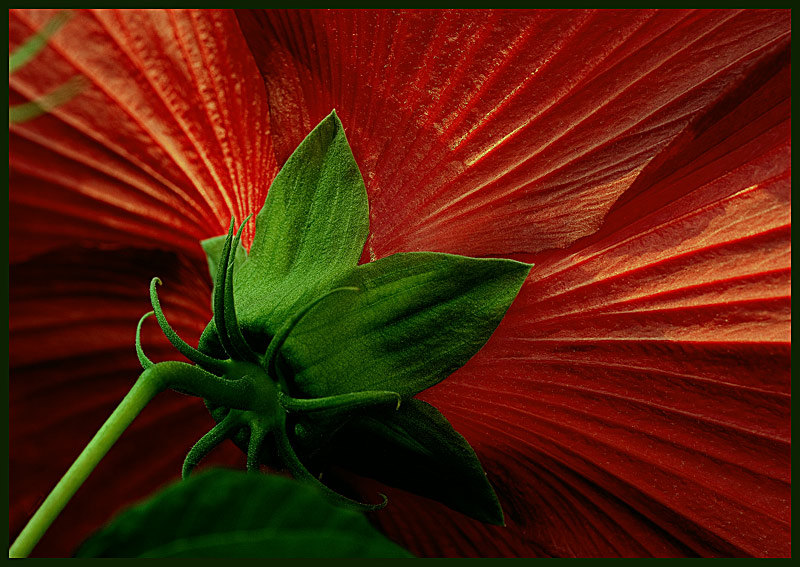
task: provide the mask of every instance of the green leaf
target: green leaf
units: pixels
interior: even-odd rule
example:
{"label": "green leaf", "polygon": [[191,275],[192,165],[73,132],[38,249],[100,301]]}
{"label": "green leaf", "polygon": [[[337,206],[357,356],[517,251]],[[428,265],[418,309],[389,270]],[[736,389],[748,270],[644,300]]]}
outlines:
{"label": "green leaf", "polygon": [[283,347],[282,353],[293,371],[297,397],[320,397],[365,390],[389,390],[408,398],[438,383],[463,365],[487,342],[519,291],[532,265],[504,259],[478,259],[439,253],[401,253],[357,267],[337,282],[335,286],[356,286],[363,292],[332,295],[308,313],[297,325]]}
{"label": "green leaf", "polygon": [[373,528],[362,514],[331,505],[315,488],[283,477],[226,470],[210,470],[170,486],[146,502],[123,512],[107,526],[88,540],[78,551],[77,557],[410,557],[409,553],[387,539]]}
{"label": "green leaf", "polygon": [[247,260],[238,271],[235,282],[235,299],[240,323],[245,331],[273,334],[290,314],[327,291],[327,283],[357,265],[367,238],[369,223],[368,200],[363,180],[338,117],[333,111],[304,140],[289,158],[272,183],[264,206],[257,216],[255,237]]}
{"label": "green leaf", "polygon": [[[216,280],[216,273],[221,255],[228,235],[222,235],[203,240],[200,243],[206,255],[212,283]],[[234,260],[234,271],[238,270],[247,258],[247,251],[240,243],[236,250]]]}
{"label": "green leaf", "polygon": [[404,402],[397,412],[384,412],[377,416],[362,416],[350,421],[336,434],[329,449],[332,459],[337,463],[356,473],[441,502],[455,510],[487,523],[503,526],[503,513],[495,493],[473,449],[436,408],[420,400],[412,399]]}

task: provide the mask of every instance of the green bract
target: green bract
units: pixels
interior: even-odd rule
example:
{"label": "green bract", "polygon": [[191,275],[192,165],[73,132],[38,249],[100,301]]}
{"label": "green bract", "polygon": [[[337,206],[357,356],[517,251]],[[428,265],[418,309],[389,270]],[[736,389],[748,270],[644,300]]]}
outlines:
{"label": "green bract", "polygon": [[153,281],[151,292],[155,314],[168,339],[196,365],[173,362],[153,365],[140,350],[137,331],[137,351],[147,372],[180,391],[204,397],[218,423],[189,453],[184,468],[185,476],[218,442],[231,437],[248,453],[248,469],[257,470],[262,463],[290,469],[296,478],[317,484],[333,499],[357,509],[375,509],[383,506],[360,504],[336,493],[319,482],[318,475],[331,462],[440,501],[481,521],[502,524],[504,514],[472,448],[435,408],[412,397],[439,382],[466,363],[487,342],[526,279],[531,265],[503,259],[478,259],[439,253],[401,253],[358,266],[370,227],[366,189],[335,111],[317,126],[290,157],[271,186],[265,205],[256,218],[256,233],[248,255],[239,243],[242,227],[234,237],[232,221],[228,236],[203,241],[214,283],[213,316],[196,350],[177,337],[163,317]]}

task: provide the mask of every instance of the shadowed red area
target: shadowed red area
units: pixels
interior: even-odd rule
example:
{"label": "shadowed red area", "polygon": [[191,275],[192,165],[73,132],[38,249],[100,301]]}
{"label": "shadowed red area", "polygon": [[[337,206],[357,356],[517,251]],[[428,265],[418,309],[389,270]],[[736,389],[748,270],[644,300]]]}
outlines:
{"label": "shadowed red area", "polygon": [[[46,116],[10,129],[11,277],[11,534],[12,538],[140,373],[132,344],[136,321],[148,309],[147,284],[159,275],[165,314],[189,343],[195,340],[210,316],[208,273],[197,240],[222,233],[230,218],[256,211],[277,168],[311,128],[334,107],[343,121],[370,195],[371,233],[363,260],[407,250],[437,250],[471,255],[512,257],[536,263],[527,283],[491,341],[466,367],[420,397],[436,405],[476,449],[506,511],[508,528],[485,526],[422,498],[353,479],[366,496],[385,490],[391,505],[372,517],[389,536],[421,556],[790,556],[790,108],[789,11],[550,12],[356,11],[238,13],[222,12],[99,11],[78,13],[35,61],[10,79],[11,100],[31,99],[79,73],[90,79],[88,91]],[[191,398],[166,393],[146,409],[69,505],[35,553],[62,556],[123,505],[178,477],[184,452],[212,423],[201,403]],[[17,45],[50,17],[46,11],[10,12],[10,45]],[[152,320],[145,324],[145,350],[156,360],[176,357]],[[225,464],[243,461],[229,443],[217,456]]]}
{"label": "shadowed red area", "polygon": [[[133,346],[137,320],[151,309],[148,290],[151,277],[162,278],[159,294],[167,318],[181,336],[194,343],[211,315],[209,299],[211,288],[208,272],[173,253],[128,249],[111,252],[76,249],[51,253],[11,267],[10,322],[11,383],[10,394],[10,536],[15,536],[134,383],[141,371]],[[198,399],[166,391],[151,402],[98,466],[33,552],[35,556],[62,556],[71,554],[79,543],[124,506],[144,498],[169,481],[179,480],[183,458],[196,440],[215,423]],[[183,359],[166,340],[152,317],[143,326],[143,348],[153,361]],[[230,442],[216,450],[209,462],[244,467],[243,454]]]}

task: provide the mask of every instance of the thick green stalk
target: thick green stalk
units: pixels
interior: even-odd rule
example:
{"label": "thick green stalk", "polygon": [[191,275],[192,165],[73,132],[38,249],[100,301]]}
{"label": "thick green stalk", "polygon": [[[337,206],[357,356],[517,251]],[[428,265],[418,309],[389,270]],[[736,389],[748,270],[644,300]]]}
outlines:
{"label": "thick green stalk", "polygon": [[163,379],[156,373],[145,371],[112,414],[103,425],[49,495],[19,535],[9,550],[9,558],[27,557],[56,518],[96,466],[149,401],[165,388]]}

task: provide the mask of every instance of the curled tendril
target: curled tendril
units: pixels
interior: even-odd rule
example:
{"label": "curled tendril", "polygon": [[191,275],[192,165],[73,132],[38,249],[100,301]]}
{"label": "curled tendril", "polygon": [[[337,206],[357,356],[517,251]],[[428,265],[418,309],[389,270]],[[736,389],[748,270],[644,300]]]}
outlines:
{"label": "curled tendril", "polygon": [[235,218],[232,218],[216,273],[213,300],[214,322],[221,344],[230,357],[255,363],[260,362],[260,357],[252,349],[244,338],[238,323],[234,300],[233,281],[236,250],[239,244],[243,228],[252,215],[249,216],[243,221],[234,237]]}
{"label": "curled tendril", "polygon": [[145,370],[154,364],[144,353],[141,343],[141,329],[144,321],[149,317],[155,313],[151,311],[141,317],[137,325],[135,339],[135,345],[136,353],[140,363]]}
{"label": "curled tendril", "polygon": [[151,301],[155,315],[164,334],[170,342],[179,352],[198,365],[211,372],[224,373],[228,366],[228,362],[211,357],[199,351],[184,341],[179,336],[169,324],[166,319],[161,308],[157,292],[156,286],[162,283],[158,277],[152,279],[150,286],[150,293]]}
{"label": "curled tendril", "polygon": [[[9,124],[25,122],[46,113],[52,109],[69,101],[89,86],[89,82],[84,76],[74,76],[65,83],[35,100],[9,107]],[[9,76],[16,71],[24,66],[40,53],[46,46],[49,40],[72,16],[72,11],[61,11],[51,18],[40,31],[31,36],[21,45],[9,54]]]}
{"label": "curled tendril", "polygon": [[232,241],[232,237],[235,223],[235,218],[232,217],[226,239],[223,248],[215,279],[213,295],[213,318],[219,339],[224,349],[229,356],[234,356],[235,352],[228,336],[224,315],[225,307],[225,299],[224,288],[229,260]]}
{"label": "curled tendril", "polygon": [[70,10],[65,10],[55,14],[40,30],[29,38],[9,55],[9,74],[13,73],[24,66],[29,62],[45,48],[50,38],[74,15]]}
{"label": "curled tendril", "polygon": [[26,122],[45,114],[73,99],[85,89],[89,83],[88,80],[80,76],[75,76],[52,91],[35,100],[15,105],[9,107],[9,123],[19,123]]}
{"label": "curled tendril", "polygon": [[238,355],[240,359],[255,363],[260,363],[260,356],[254,352],[243,336],[236,313],[233,288],[235,260],[236,251],[239,245],[243,228],[252,215],[248,215],[240,226],[231,244],[228,248],[228,257],[222,259],[220,266],[220,272],[224,272],[224,289],[219,291],[215,288],[215,295],[222,292],[223,298],[223,312],[221,317],[225,325],[223,333],[227,336],[228,343],[234,352],[229,352],[231,357]]}

